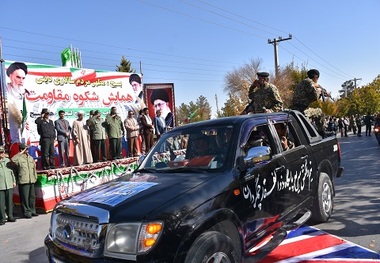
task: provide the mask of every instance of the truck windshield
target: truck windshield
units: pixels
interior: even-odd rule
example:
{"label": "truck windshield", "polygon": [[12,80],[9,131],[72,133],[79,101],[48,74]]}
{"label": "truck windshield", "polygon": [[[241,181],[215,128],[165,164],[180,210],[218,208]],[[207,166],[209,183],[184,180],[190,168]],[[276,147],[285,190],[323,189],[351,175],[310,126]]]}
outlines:
{"label": "truck windshield", "polygon": [[219,169],[223,167],[228,159],[231,151],[231,145],[233,141],[233,126],[226,126],[220,127],[211,127],[196,129],[184,129],[174,130],[163,135],[146,157],[138,169],[174,171],[183,170],[189,171],[210,170]]}

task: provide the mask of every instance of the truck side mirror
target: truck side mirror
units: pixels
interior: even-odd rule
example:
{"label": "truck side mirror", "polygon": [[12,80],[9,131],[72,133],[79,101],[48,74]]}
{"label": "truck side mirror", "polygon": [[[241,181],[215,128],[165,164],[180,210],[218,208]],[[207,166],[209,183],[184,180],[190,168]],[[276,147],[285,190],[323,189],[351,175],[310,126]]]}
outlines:
{"label": "truck side mirror", "polygon": [[240,156],[237,161],[238,162],[238,166],[241,171],[243,171],[256,165],[262,162],[269,160],[271,157],[271,148],[267,146],[257,146],[249,149],[246,156]]}

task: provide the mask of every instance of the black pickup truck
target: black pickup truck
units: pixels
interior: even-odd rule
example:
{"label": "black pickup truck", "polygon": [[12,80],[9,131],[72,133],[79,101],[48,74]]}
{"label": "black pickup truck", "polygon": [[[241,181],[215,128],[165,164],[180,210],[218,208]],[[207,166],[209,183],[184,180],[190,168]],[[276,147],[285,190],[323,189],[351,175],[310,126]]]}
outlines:
{"label": "black pickup truck", "polygon": [[310,219],[322,222],[329,220],[333,210],[334,178],[342,175],[343,169],[340,165],[340,148],[336,137],[322,138],[304,116],[295,110],[276,113],[246,115],[216,119],[182,126],[164,134],[144,159],[135,171],[118,179],[90,189],[58,203],[52,213],[50,231],[44,241],[49,262],[175,262],[181,263],[216,262],[256,262],[264,257],[286,237],[287,231],[296,228]]}

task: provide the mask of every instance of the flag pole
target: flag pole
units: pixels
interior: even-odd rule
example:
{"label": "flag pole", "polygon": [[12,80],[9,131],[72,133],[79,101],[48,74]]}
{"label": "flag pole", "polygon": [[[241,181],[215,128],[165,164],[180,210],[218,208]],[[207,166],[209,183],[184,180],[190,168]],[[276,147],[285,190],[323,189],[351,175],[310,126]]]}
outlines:
{"label": "flag pole", "polygon": [[2,39],[0,35],[0,91],[1,89],[0,95],[1,105],[0,124],[1,122],[0,129],[1,134],[0,143],[2,145],[4,145],[5,141],[5,134],[4,130],[7,126],[7,118],[5,100],[5,89],[6,85],[5,76],[5,65],[4,67],[5,62],[3,58],[2,51]]}

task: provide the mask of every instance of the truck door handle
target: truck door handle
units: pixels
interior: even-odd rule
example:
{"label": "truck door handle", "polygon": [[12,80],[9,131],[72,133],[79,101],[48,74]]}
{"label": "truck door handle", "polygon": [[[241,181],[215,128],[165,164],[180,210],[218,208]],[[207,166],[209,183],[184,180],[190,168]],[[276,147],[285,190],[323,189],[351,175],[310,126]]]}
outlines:
{"label": "truck door handle", "polygon": [[308,155],[305,155],[301,157],[301,160],[304,160],[308,158]]}
{"label": "truck door handle", "polygon": [[276,173],[284,171],[285,167],[286,166],[282,165],[280,166],[276,168],[275,167],[275,171]]}

